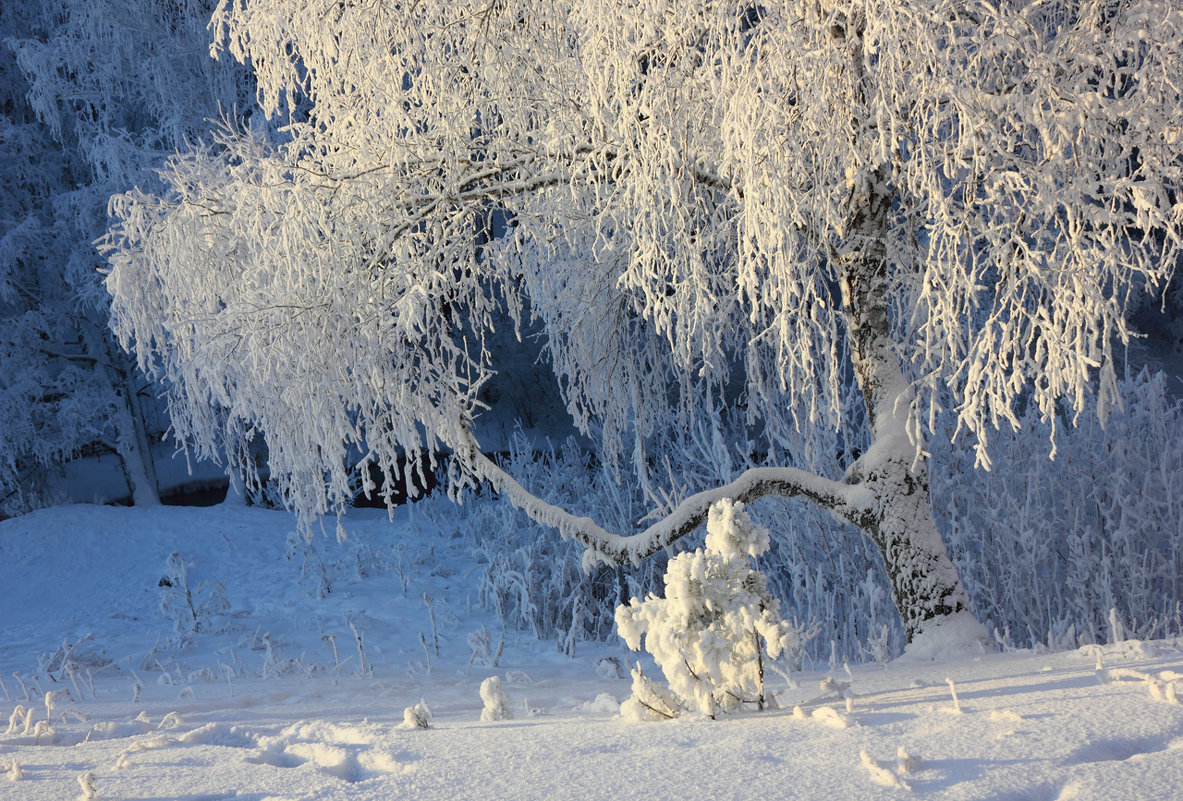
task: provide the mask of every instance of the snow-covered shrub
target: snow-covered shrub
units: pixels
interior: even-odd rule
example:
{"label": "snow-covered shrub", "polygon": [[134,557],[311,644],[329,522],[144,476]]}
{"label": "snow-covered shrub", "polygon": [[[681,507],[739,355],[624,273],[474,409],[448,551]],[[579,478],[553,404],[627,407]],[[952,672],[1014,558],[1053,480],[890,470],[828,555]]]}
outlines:
{"label": "snow-covered shrub", "polygon": [[512,718],[509,699],[503,689],[500,677],[492,676],[485,679],[480,686],[480,696],[484,704],[481,716],[482,722],[489,722],[508,719]]}
{"label": "snow-covered shrub", "polygon": [[284,558],[298,570],[300,583],[306,587],[312,598],[324,599],[332,592],[332,586],[325,563],[314,545],[301,533],[292,530],[287,536]]}
{"label": "snow-covered shrub", "polygon": [[[779,615],[779,602],[768,593],[763,575],[751,567],[750,558],[764,553],[769,547],[769,530],[754,525],[740,503],[722,500],[710,508],[705,547],[671,558],[665,576],[665,597],[634,598],[617,608],[616,621],[620,634],[634,651],[643,646],[651,653],[681,704],[712,717],[718,712],[735,711],[748,702],[764,708],[764,652],[774,660],[797,639],[796,633]],[[635,671],[634,687],[641,676]]]}
{"label": "snow-covered shrub", "polygon": [[182,638],[193,633],[217,633],[229,627],[226,617],[230,610],[225,586],[220,582],[201,582],[195,589],[191,587],[188,574],[193,565],[175,551],[167,558],[165,573],[158,583],[160,590],[160,611],[163,616],[172,620],[175,635]]}
{"label": "snow-covered shrub", "polygon": [[86,670],[102,668],[113,662],[104,648],[97,646],[83,647],[94,642],[93,634],[88,634],[72,643],[67,637],[55,651],[43,653],[38,659],[37,673],[48,676],[52,681],[60,681],[72,674]]}
{"label": "snow-covered shrub", "polygon": [[403,723],[397,728],[408,730],[430,728],[429,722],[433,715],[423,699],[418,703],[404,709],[404,718]]}
{"label": "snow-covered shrub", "polygon": [[504,649],[504,634],[499,640],[496,649],[492,649],[492,641],[491,634],[484,625],[467,635],[467,642],[471,650],[471,654],[467,665],[466,672],[472,668],[475,663],[494,668],[497,668]]}

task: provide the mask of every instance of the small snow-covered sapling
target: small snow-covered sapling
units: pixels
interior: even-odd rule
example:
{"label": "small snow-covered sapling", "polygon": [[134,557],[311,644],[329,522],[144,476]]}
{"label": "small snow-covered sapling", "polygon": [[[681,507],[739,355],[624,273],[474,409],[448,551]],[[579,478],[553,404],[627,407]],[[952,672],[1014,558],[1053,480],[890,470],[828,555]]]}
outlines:
{"label": "small snow-covered sapling", "polygon": [[363,637],[360,631],[351,618],[347,618],[347,623],[355,637],[360,663],[360,675],[364,677],[368,677],[372,675],[372,670],[367,662],[364,647]]}
{"label": "small snow-covered sapling", "polygon": [[466,640],[471,650],[470,656],[466,669],[466,674],[473,667],[474,663],[479,662],[483,665],[496,666],[491,664],[491,635],[483,624],[480,628],[468,634]]}
{"label": "small snow-covered sapling", "polygon": [[23,724],[25,713],[25,708],[22,704],[17,704],[10,716],[8,725],[5,734],[16,734],[18,730]]}
{"label": "small snow-covered sapling", "polygon": [[440,649],[437,622],[434,607],[434,600],[426,591],[423,595],[423,600],[429,613],[432,635],[432,644],[436,656],[440,656]]}
{"label": "small snow-covered sapling", "polygon": [[960,714],[963,711],[961,706],[959,700],[954,682],[950,677],[946,677],[945,681],[949,686],[953,702],[953,710]]}
{"label": "small snow-covered sapling", "polygon": [[331,649],[334,659],[334,672],[338,675],[340,675],[340,669],[342,664],[339,655],[336,643],[335,635],[329,634],[325,634],[321,636],[322,642],[327,643]]}
{"label": "small snow-covered sapling", "polygon": [[23,702],[28,703],[31,699],[30,691],[20,675],[19,671],[14,671],[12,675],[20,686],[23,694]]}
{"label": "small snow-covered sapling", "polygon": [[665,599],[651,595],[643,601],[634,598],[616,609],[617,628],[628,646],[636,651],[643,645],[653,656],[681,705],[713,718],[717,711],[736,711],[751,703],[758,711],[764,708],[764,654],[775,659],[786,649],[799,642],[795,630],[779,616],[779,602],[768,592],[764,575],[752,568],[750,560],[769,548],[769,531],[754,525],[741,504],[723,499],[712,506],[708,514],[705,548],[680,554],[669,560],[665,577]]}
{"label": "small snow-covered sapling", "polygon": [[492,676],[485,679],[480,686],[480,696],[484,705],[481,716],[482,722],[489,722],[513,718],[510,708],[510,700],[504,691],[500,677]]}

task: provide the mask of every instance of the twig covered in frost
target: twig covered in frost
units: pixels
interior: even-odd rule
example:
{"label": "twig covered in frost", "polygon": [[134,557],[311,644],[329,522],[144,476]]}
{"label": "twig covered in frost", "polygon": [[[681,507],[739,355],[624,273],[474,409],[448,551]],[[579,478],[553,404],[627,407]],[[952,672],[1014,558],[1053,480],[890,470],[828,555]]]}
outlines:
{"label": "twig covered in frost", "polygon": [[77,780],[82,792],[81,799],[97,799],[98,795],[94,783],[94,778],[93,773],[87,771],[78,776]]}
{"label": "twig covered in frost", "polygon": [[23,680],[19,672],[20,671],[14,671],[12,675],[20,686],[23,694],[23,702],[28,703],[31,699],[31,695],[29,689]]}
{"label": "twig covered in frost", "polygon": [[428,611],[431,624],[432,636],[432,642],[435,654],[438,657],[440,653],[439,641],[436,618],[434,610],[434,600],[426,591],[423,595],[423,599]]}
{"label": "twig covered in frost", "polygon": [[334,672],[338,675],[340,675],[341,662],[336,644],[335,635],[329,634],[325,634],[321,636],[322,642],[327,643],[331,649],[334,659]]}
{"label": "twig covered in frost", "polygon": [[961,706],[959,700],[954,682],[950,677],[946,677],[945,681],[949,686],[953,702],[953,709],[960,714],[963,711]]}
{"label": "twig covered in frost", "polygon": [[90,717],[84,713],[76,709],[68,708],[61,713],[58,718],[58,722],[63,724],[71,722],[82,723],[90,721]]}
{"label": "twig covered in frost", "polygon": [[25,708],[22,704],[17,704],[10,716],[8,726],[4,734],[16,734],[20,726],[22,726],[25,714]]}
{"label": "twig covered in frost", "polygon": [[351,618],[347,618],[347,623],[355,637],[360,663],[360,675],[369,677],[368,676],[372,675],[372,670],[367,662],[364,648],[363,637],[360,631]]}
{"label": "twig covered in frost", "polygon": [[219,670],[227,681],[229,697],[234,697],[233,676],[233,668],[219,659],[218,664]]}
{"label": "twig covered in frost", "polygon": [[432,672],[430,651],[429,650],[425,635],[420,631],[420,641],[425,653],[425,667],[428,674]]}
{"label": "twig covered in frost", "polygon": [[85,698],[78,681],[78,673],[75,664],[71,663],[64,671],[69,678],[80,698]]}

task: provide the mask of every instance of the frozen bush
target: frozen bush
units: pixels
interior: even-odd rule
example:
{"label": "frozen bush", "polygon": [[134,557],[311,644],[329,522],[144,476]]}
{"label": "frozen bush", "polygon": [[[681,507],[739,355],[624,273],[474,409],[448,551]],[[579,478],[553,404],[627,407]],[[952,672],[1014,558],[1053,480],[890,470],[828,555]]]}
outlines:
{"label": "frozen bush", "polygon": [[[617,628],[629,647],[636,651],[643,645],[652,654],[680,704],[714,718],[716,713],[734,711],[751,702],[760,710],[764,705],[764,653],[774,660],[797,640],[795,631],[779,617],[779,602],[768,593],[763,575],[751,567],[750,559],[769,549],[769,530],[754,525],[740,504],[726,500],[716,503],[709,511],[705,548],[678,555],[669,561],[665,577],[665,597],[634,598],[616,610]],[[634,672],[634,691],[642,679],[639,670]],[[652,694],[651,688],[643,686],[645,696]]]}
{"label": "frozen bush", "polygon": [[432,714],[423,699],[418,703],[404,709],[404,718],[403,722],[398,728],[407,730],[431,728],[429,724]]}
{"label": "frozen bush", "polygon": [[492,676],[485,679],[480,686],[480,696],[484,705],[481,716],[482,722],[489,722],[508,719],[512,718],[509,699],[503,689],[500,677]]}
{"label": "frozen bush", "polygon": [[167,558],[165,573],[158,583],[160,590],[160,611],[163,616],[172,620],[175,636],[181,638],[194,633],[217,633],[228,629],[227,618],[230,608],[225,586],[220,582],[202,582],[194,589],[190,586],[189,570],[194,566],[175,551]]}
{"label": "frozen bush", "polygon": [[933,490],[938,518],[949,541],[951,555],[968,589],[975,615],[992,625],[1004,646],[1074,648],[1079,645],[1105,642],[1110,637],[1112,609],[1130,638],[1149,639],[1179,632],[1183,584],[1183,406],[1168,392],[1166,375],[1144,372],[1122,382],[1125,412],[1113,411],[1103,429],[1091,402],[1074,417],[1075,427],[1062,426],[1056,436],[1054,461],[1046,458],[1053,443],[1035,421],[1036,411],[1030,408],[1018,431],[999,431],[991,441],[992,471],[973,471],[969,449],[941,448],[934,450]]}

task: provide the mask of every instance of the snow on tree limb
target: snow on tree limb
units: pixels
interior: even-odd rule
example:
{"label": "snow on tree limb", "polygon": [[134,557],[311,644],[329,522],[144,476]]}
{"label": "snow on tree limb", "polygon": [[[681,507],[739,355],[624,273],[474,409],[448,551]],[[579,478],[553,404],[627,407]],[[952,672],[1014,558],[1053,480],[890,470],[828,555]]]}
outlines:
{"label": "snow on tree limb", "polygon": [[476,440],[470,437],[469,446],[464,455],[474,473],[491,484],[495,490],[508,496],[514,504],[537,522],[554,528],[588,547],[583,564],[587,570],[598,562],[611,564],[634,563],[663,549],[695,530],[706,521],[710,508],[719,501],[731,499],[742,504],[769,495],[808,499],[833,512],[839,518],[863,512],[871,499],[858,487],[823,478],[793,467],[765,467],[749,469],[729,484],[696,493],[682,500],[674,510],[643,531],[630,535],[621,535],[606,531],[589,518],[576,516],[533,495],[481,451]]}

